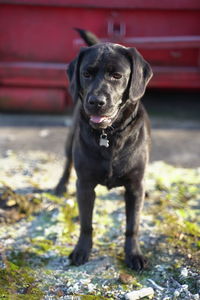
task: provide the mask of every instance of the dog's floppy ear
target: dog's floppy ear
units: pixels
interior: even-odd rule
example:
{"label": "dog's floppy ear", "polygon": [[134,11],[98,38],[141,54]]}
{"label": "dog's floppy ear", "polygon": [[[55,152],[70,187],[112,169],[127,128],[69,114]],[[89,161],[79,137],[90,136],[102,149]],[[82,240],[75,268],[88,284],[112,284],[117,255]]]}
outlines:
{"label": "dog's floppy ear", "polygon": [[140,53],[134,48],[128,48],[129,56],[131,60],[131,69],[132,69],[130,81],[129,86],[129,99],[134,100],[140,99],[144,94],[147,85],[153,74],[152,70],[150,66],[144,59]]}
{"label": "dog's floppy ear", "polygon": [[70,93],[75,103],[78,99],[80,96],[81,91],[80,80],[79,72],[80,66],[83,56],[84,51],[87,49],[86,46],[85,48],[81,48],[79,55],[70,63],[67,69],[67,73],[69,80],[70,84],[69,89],[70,87]]}

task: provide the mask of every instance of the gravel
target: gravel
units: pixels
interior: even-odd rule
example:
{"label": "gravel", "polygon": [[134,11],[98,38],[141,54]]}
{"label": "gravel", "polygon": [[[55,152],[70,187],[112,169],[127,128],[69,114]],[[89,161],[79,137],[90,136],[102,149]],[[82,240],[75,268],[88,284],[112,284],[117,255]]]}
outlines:
{"label": "gravel", "polygon": [[[125,223],[122,189],[114,189],[108,192],[104,187],[98,187],[94,219],[94,246],[89,260],[85,265],[77,267],[71,265],[68,256],[77,240],[79,227],[77,207],[75,199],[75,176],[74,171],[71,177],[69,191],[65,197],[57,198],[51,192],[61,173],[63,161],[55,155],[42,151],[32,151],[16,153],[8,150],[0,159],[0,196],[5,195],[10,187],[16,198],[22,194],[31,206],[33,197],[37,203],[30,213],[20,211],[20,203],[16,201],[15,205],[8,207],[9,200],[11,196],[7,196],[7,206],[3,211],[3,216],[8,215],[7,219],[2,217],[0,232],[0,246],[1,250],[0,263],[0,289],[1,299],[10,299],[11,295],[26,295],[34,298],[29,299],[64,299],[88,299],[125,299],[126,295],[132,293],[132,300],[134,295],[139,295],[147,288],[154,294],[153,299],[160,300],[174,299],[181,300],[198,300],[200,289],[200,273],[193,257],[187,258],[185,252],[179,252],[174,244],[170,248],[165,235],[161,230],[157,215],[150,209],[154,204],[147,197],[145,204],[141,225],[141,243],[143,251],[148,258],[149,263],[143,273],[139,274],[128,269],[123,262],[123,235]],[[176,169],[161,162],[157,162],[150,165],[147,183],[151,199],[158,190],[158,173],[161,179],[166,178],[163,182],[167,185],[161,189],[161,181],[159,181],[159,200],[166,194],[166,189],[172,189],[172,181],[180,177],[196,187],[198,183],[200,174],[199,169]],[[192,193],[188,204],[196,199]],[[128,278],[127,282],[120,281],[121,277]],[[17,220],[12,217],[17,214]],[[8,214],[12,208],[12,215]]]}

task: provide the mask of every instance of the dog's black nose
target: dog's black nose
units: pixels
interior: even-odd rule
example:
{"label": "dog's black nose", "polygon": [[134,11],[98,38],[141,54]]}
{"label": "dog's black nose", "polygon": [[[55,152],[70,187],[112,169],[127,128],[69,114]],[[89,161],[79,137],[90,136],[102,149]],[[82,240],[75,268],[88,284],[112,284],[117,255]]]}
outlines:
{"label": "dog's black nose", "polygon": [[91,95],[90,97],[89,95],[88,104],[92,107],[101,107],[105,105],[106,103],[106,98],[103,96],[99,96]]}

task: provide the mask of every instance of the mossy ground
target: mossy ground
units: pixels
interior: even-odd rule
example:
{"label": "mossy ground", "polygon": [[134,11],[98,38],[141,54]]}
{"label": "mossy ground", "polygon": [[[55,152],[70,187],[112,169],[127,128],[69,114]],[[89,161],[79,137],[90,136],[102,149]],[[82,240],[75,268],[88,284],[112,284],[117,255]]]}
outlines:
{"label": "mossy ground", "polygon": [[[0,299],[73,299],[72,295],[76,295],[78,299],[121,299],[126,292],[146,286],[153,286],[155,290],[155,299],[162,299],[169,296],[173,299],[173,293],[176,288],[176,283],[180,285],[188,285],[188,289],[191,294],[197,294],[200,288],[199,284],[200,274],[200,234],[199,215],[200,193],[200,170],[175,168],[160,162],[150,165],[146,181],[148,193],[145,202],[141,224],[141,247],[148,260],[148,264],[142,273],[136,273],[127,268],[123,261],[123,251],[125,220],[124,212],[123,189],[114,189],[108,192],[104,187],[98,186],[94,215],[94,246],[88,263],[82,266],[76,267],[69,265],[68,255],[72,250],[78,238],[79,228],[78,210],[75,198],[75,175],[72,174],[68,192],[64,197],[59,198],[49,192],[45,192],[47,187],[53,187],[61,171],[61,167],[54,156],[47,157],[42,153],[28,153],[17,158],[13,153],[7,157],[7,166],[0,168],[1,182],[0,201],[1,213],[0,246],[1,250],[0,269]],[[182,271],[185,267],[188,272],[186,277]],[[44,191],[38,194],[38,188]],[[55,171],[59,170],[56,176]]]}

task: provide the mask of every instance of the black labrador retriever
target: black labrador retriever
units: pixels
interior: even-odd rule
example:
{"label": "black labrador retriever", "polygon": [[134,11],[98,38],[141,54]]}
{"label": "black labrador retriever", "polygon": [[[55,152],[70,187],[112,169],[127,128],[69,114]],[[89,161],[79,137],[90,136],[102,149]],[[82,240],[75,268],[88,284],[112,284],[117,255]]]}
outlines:
{"label": "black labrador retriever", "polygon": [[77,175],[77,195],[80,218],[80,236],[77,244],[70,256],[72,264],[81,265],[87,261],[92,247],[92,217],[95,198],[95,188],[97,184],[105,185],[109,189],[113,187],[125,186],[126,220],[125,245],[125,263],[134,270],[141,270],[144,266],[144,260],[138,241],[138,231],[144,196],[144,176],[149,157],[150,131],[148,117],[140,99],[143,95],[148,82],[152,76],[152,71],[149,65],[135,48],[128,48],[114,43],[96,43],[98,38],[91,39],[90,32],[79,31],[88,44],[96,44],[90,47],[82,48],[76,59],[69,64],[68,72],[71,94],[76,104],[73,128],[68,139],[67,152],[67,163],[62,177],[56,189],[57,193],[62,193],[69,177],[72,158]]}

